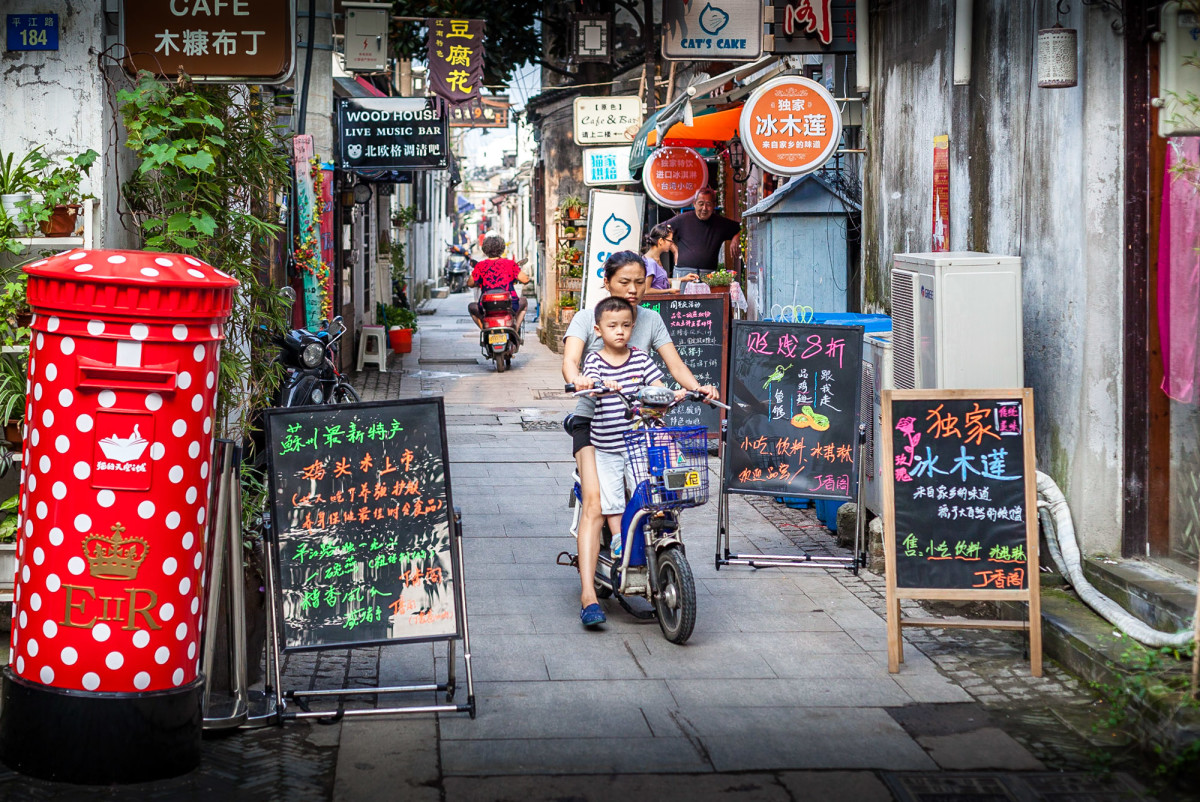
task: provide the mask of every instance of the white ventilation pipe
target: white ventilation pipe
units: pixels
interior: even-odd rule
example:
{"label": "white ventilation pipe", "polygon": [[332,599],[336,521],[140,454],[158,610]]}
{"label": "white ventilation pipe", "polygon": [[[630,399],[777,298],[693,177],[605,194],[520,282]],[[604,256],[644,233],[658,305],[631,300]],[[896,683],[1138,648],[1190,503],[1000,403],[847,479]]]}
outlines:
{"label": "white ventilation pipe", "polygon": [[1090,607],[1125,634],[1149,647],[1184,647],[1193,642],[1193,633],[1190,629],[1172,633],[1156,630],[1130,613],[1092,586],[1084,576],[1078,544],[1066,499],[1052,478],[1041,472],[1037,472],[1037,482],[1039,514],[1046,531],[1048,548],[1052,559],[1061,574],[1066,577],[1079,597]]}
{"label": "white ventilation pipe", "polygon": [[971,80],[972,39],[973,27],[973,0],[957,0],[954,21],[953,63],[953,84],[958,85],[968,85]]}

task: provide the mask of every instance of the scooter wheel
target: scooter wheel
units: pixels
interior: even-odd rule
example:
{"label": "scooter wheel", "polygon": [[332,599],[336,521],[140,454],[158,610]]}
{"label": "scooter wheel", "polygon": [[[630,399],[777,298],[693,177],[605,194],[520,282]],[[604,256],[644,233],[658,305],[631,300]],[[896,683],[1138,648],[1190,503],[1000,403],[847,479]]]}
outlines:
{"label": "scooter wheel", "polygon": [[496,372],[499,373],[503,373],[509,365],[509,361],[507,357],[500,356],[494,359]]}
{"label": "scooter wheel", "polygon": [[668,641],[681,645],[686,643],[693,631],[696,619],[697,607],[694,578],[688,562],[679,546],[672,544],[659,553],[656,562],[656,580],[657,590],[654,603],[661,630]]}

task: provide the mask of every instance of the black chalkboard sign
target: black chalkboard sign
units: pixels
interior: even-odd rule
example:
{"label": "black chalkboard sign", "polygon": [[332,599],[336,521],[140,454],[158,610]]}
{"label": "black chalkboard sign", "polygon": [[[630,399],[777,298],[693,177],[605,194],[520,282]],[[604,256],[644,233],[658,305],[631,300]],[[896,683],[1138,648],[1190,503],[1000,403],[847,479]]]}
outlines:
{"label": "black chalkboard sign", "polygon": [[438,640],[461,637],[461,579],[454,576],[458,544],[452,533],[452,506],[442,398],[268,410],[267,418],[272,525],[285,651],[403,641]]}
{"label": "black chalkboard sign", "polygon": [[[689,295],[654,295],[644,300],[642,305],[659,313],[667,327],[672,340],[682,359],[701,385],[711,385],[717,388],[721,398],[725,398],[724,383],[727,368],[728,294],[693,294]],[[699,402],[687,401],[674,408],[665,418],[669,426],[705,426],[711,437],[719,437],[722,411],[718,408]],[[656,352],[650,355],[664,375],[666,383],[673,389],[678,389],[660,356]]]}
{"label": "black chalkboard sign", "polygon": [[894,582],[900,588],[1025,590],[1030,586],[1029,534],[1036,521],[1036,507],[1030,504],[1035,467],[1027,461],[1027,441],[1032,454],[1032,436],[1021,391],[1003,398],[969,390],[939,391],[910,391],[925,397],[913,398],[896,393],[889,397],[889,428],[883,435],[889,442],[891,475],[884,480],[892,486],[890,520],[895,558]]}
{"label": "black chalkboard sign", "polygon": [[755,321],[734,321],[732,331],[728,432],[725,449],[725,492],[845,500],[856,498],[857,486],[859,397],[862,366],[862,327]]}

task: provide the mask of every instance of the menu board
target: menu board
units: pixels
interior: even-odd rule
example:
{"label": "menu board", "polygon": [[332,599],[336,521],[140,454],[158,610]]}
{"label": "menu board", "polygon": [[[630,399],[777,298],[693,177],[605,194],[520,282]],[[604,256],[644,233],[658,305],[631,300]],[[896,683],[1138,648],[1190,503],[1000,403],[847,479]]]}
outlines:
{"label": "menu board", "polygon": [[[725,395],[724,382],[727,364],[728,294],[693,294],[689,295],[656,295],[644,300],[642,305],[659,313],[667,327],[672,340],[683,361],[701,385],[711,385],[717,388],[723,399]],[[669,426],[705,426],[710,437],[720,437],[721,410],[711,405],[695,401],[685,401],[670,411],[665,418]],[[673,380],[660,356],[655,352],[650,356],[662,372],[669,387],[678,390],[679,384]]]}
{"label": "menu board", "polygon": [[452,507],[442,398],[269,410],[267,417],[273,543],[285,650],[460,637],[461,586],[454,575],[457,541],[452,535]]}
{"label": "menu board", "polygon": [[843,500],[855,499],[857,489],[859,399],[862,365],[862,327],[755,321],[733,321],[729,397],[730,406],[724,478],[726,492]]}
{"label": "menu board", "polygon": [[1036,508],[1032,500],[1034,481],[1030,412],[1020,389],[1004,397],[990,397],[988,392],[926,390],[892,394],[883,402],[890,412],[885,434],[890,450],[892,501],[888,516],[895,559],[895,584],[901,588],[1028,590],[1031,575],[1029,531],[1036,533]]}

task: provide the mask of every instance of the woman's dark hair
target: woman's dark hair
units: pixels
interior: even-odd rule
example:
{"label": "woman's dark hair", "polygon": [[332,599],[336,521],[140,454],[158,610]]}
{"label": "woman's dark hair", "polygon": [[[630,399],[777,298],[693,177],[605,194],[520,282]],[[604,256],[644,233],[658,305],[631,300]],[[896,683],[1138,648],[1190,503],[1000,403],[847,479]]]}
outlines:
{"label": "woman's dark hair", "polygon": [[643,252],[654,246],[661,239],[665,239],[671,236],[672,232],[672,228],[663,222],[654,226],[643,238],[642,248]]}
{"label": "woman's dark hair", "polygon": [[646,266],[642,256],[633,251],[626,250],[612,253],[606,260],[603,267],[605,282],[610,281],[615,277],[616,273],[626,266],[635,265],[641,267],[645,271]]}
{"label": "woman's dark hair", "polygon": [[487,234],[484,238],[480,248],[487,257],[492,258],[497,258],[503,253],[505,246],[505,240],[500,234]]}

